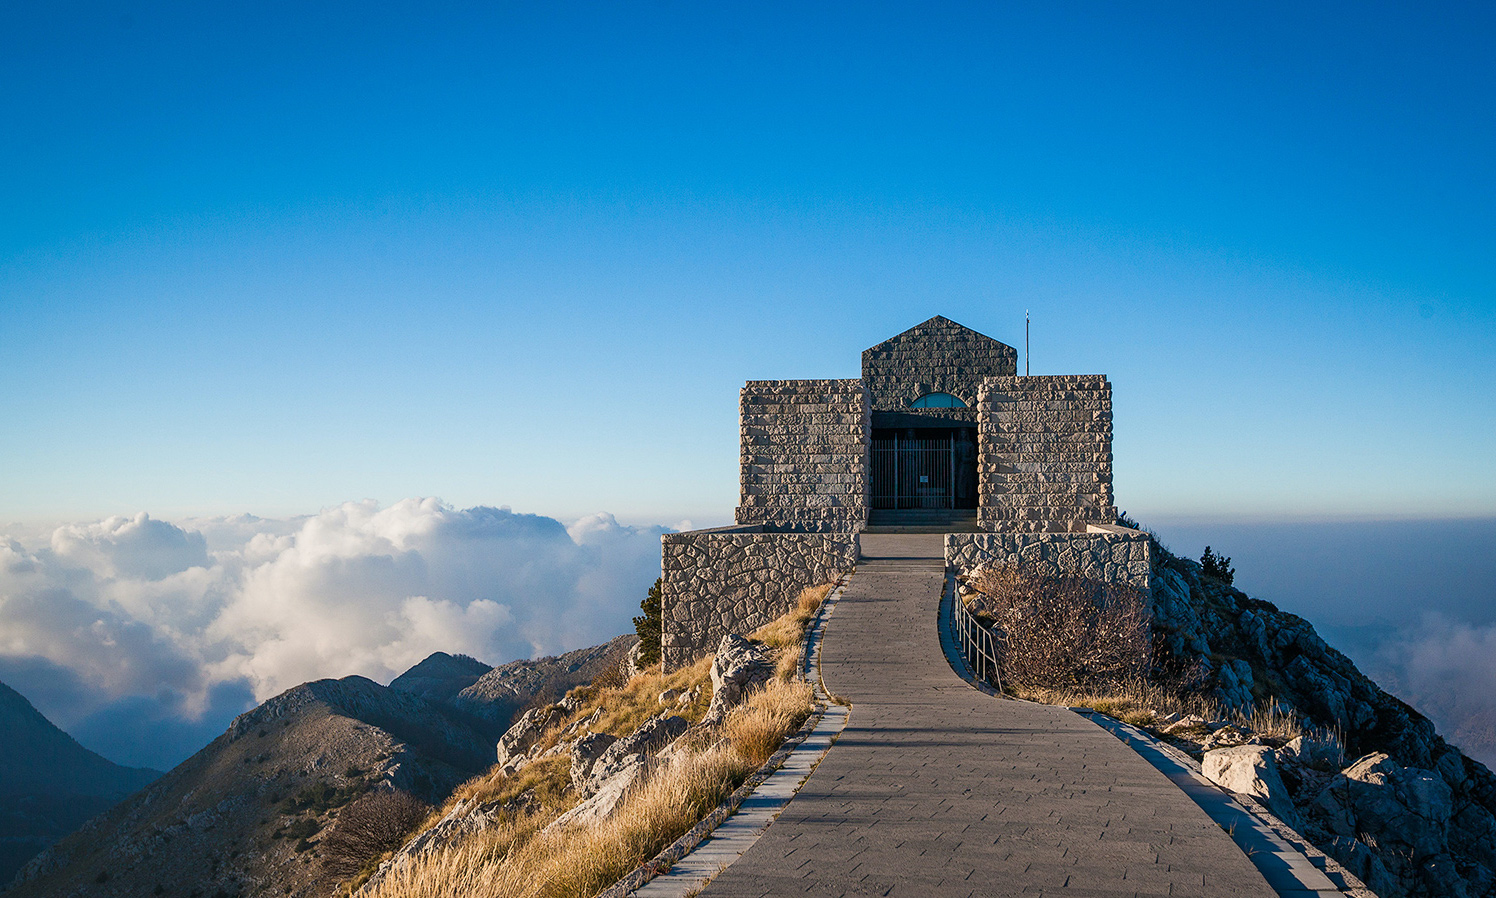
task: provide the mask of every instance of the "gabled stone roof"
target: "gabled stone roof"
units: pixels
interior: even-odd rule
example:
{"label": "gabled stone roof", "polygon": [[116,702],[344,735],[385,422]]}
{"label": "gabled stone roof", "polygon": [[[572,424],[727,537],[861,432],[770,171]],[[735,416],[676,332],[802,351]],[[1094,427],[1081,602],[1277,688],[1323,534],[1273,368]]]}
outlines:
{"label": "gabled stone roof", "polygon": [[937,315],[863,351],[864,360],[870,353],[889,352],[901,349],[908,349],[915,345],[937,347],[943,344],[965,345],[986,343],[993,344],[1016,356],[1016,350],[992,338],[940,315]]}
{"label": "gabled stone roof", "polygon": [[1017,349],[943,317],[936,316],[864,351],[862,355],[863,380],[869,389],[874,410],[904,410],[919,396],[933,392],[944,392],[957,396],[970,405],[975,401],[977,388],[983,378],[991,376],[1011,376],[1016,374]]}

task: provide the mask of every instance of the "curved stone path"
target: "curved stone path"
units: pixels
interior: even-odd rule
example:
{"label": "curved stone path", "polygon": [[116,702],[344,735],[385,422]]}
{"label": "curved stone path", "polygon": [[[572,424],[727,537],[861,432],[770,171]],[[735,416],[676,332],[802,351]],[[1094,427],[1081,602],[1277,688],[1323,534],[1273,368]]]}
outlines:
{"label": "curved stone path", "polygon": [[841,598],[822,649],[822,677],[828,689],[852,704],[850,722],[820,765],[762,838],[701,893],[712,898],[778,895],[1059,896],[1181,895],[1274,897],[1276,893],[1226,833],[1160,772],[1099,727],[1062,708],[999,700],[974,689],[951,670],[940,648],[937,612],[943,581],[939,536],[863,535],[863,559]]}

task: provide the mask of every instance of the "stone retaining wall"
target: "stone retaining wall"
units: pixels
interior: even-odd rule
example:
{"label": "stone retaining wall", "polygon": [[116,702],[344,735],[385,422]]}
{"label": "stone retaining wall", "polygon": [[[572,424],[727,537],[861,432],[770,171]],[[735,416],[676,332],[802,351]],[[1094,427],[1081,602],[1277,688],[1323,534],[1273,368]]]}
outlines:
{"label": "stone retaining wall", "polygon": [[802,588],[829,582],[854,567],[860,546],[856,532],[828,533],[769,532],[761,525],[669,534],[662,536],[662,655],[665,671],[677,669],[714,650],[726,633],[746,634],[789,611]]}
{"label": "stone retaining wall", "polygon": [[795,380],[791,381],[749,381],[740,392],[740,503],[734,518],[740,524],[770,524],[776,529],[821,532],[844,532],[860,529],[866,523],[869,500],[867,457],[870,436],[867,392],[860,380]]}
{"label": "stone retaining wall", "polygon": [[980,415],[978,431],[979,525],[986,530],[1033,532],[1061,531],[1084,532],[1088,524],[1112,524],[1116,519],[1112,488],[1112,420],[1111,385],[1103,375],[999,377],[984,379],[977,400]]}
{"label": "stone retaining wall", "polygon": [[1084,533],[951,533],[944,536],[946,565],[957,573],[969,572],[979,564],[998,565],[1016,564],[1023,572],[1039,576],[1078,575],[1104,582],[1125,584],[1146,591],[1151,587],[1150,573],[1151,551],[1147,535],[1140,531],[1114,526],[1097,526]]}

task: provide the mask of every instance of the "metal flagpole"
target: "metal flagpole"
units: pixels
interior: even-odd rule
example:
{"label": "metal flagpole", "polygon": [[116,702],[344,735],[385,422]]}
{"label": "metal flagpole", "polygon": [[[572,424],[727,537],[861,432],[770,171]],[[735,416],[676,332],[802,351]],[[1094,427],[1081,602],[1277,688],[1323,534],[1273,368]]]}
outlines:
{"label": "metal flagpole", "polygon": [[1029,376],[1029,311],[1025,310],[1025,376]]}

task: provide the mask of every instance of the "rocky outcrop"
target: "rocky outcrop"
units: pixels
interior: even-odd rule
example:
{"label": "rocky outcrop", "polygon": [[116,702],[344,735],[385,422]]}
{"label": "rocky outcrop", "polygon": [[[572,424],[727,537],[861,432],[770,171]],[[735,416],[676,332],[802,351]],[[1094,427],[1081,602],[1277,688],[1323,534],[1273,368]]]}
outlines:
{"label": "rocky outcrop", "polygon": [[586,759],[601,742],[593,742],[580,753],[573,747],[573,785],[579,794],[586,796],[583,801],[549,825],[553,828],[581,824],[606,817],[614,811],[625,798],[652,773],[656,756],[689,728],[686,718],[662,714],[646,721],[632,735],[612,741],[590,764]]}
{"label": "rocky outcrop", "polygon": [[570,769],[570,776],[574,788],[582,790],[589,781],[592,771],[603,754],[615,743],[619,741],[618,737],[605,733],[589,733],[576,741],[571,748],[572,763]]}
{"label": "rocky outcrop", "polygon": [[[1243,712],[1272,703],[1305,723],[1313,734],[1281,746],[1247,745],[1212,752],[1224,722],[1177,724],[1164,730],[1204,752],[1202,762],[1226,788],[1257,797],[1384,898],[1451,896],[1496,896],[1496,775],[1442,740],[1427,717],[1379,688],[1346,657],[1325,643],[1307,621],[1204,575],[1199,565],[1155,546],[1151,598],[1155,642],[1160,660],[1184,685],[1214,693],[1224,706]],[[1342,768],[1345,757],[1357,759]]]}
{"label": "rocky outcrop", "polygon": [[730,711],[744,701],[753,690],[768,682],[774,674],[775,665],[773,659],[758,645],[739,635],[729,634],[722,638],[710,670],[713,692],[712,699],[702,723],[706,726],[714,726],[722,722]]}
{"label": "rocky outcrop", "polygon": [[534,746],[558,723],[566,716],[567,711],[558,704],[533,708],[523,714],[504,734],[498,741],[496,749],[497,761],[501,772],[508,774],[517,771]]}
{"label": "rocky outcrop", "polygon": [[557,702],[572,688],[590,683],[609,668],[626,664],[628,653],[637,643],[637,636],[631,634],[618,637],[607,643],[551,657],[511,662],[494,668],[457,694],[449,703],[452,708],[475,719],[490,728],[494,738],[508,729],[518,714],[528,706]]}
{"label": "rocky outcrop", "polygon": [[686,731],[690,723],[683,717],[661,714],[648,720],[631,735],[613,742],[597,759],[589,769],[587,779],[576,785],[580,793],[589,796],[598,792],[610,781],[629,768],[639,766]]}

